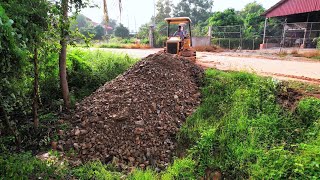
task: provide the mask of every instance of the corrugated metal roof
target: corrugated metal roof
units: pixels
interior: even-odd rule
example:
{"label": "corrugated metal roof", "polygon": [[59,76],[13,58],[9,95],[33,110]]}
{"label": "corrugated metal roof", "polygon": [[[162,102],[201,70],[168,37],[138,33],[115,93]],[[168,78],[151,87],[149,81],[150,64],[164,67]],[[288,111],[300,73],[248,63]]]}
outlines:
{"label": "corrugated metal roof", "polygon": [[307,13],[307,12],[320,11],[320,0],[281,0],[275,5],[266,11],[263,15],[269,18],[272,17],[285,16],[294,14]]}

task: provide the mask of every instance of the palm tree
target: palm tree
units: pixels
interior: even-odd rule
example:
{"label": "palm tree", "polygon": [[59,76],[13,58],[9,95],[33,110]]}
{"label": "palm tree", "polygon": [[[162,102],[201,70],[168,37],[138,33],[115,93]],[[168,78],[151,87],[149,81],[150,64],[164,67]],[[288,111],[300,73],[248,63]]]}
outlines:
{"label": "palm tree", "polygon": [[[107,0],[103,0],[104,8],[104,20],[106,25],[108,25],[109,19],[107,5]],[[119,6],[120,16],[121,18],[122,8],[122,4],[121,0],[119,0]]]}

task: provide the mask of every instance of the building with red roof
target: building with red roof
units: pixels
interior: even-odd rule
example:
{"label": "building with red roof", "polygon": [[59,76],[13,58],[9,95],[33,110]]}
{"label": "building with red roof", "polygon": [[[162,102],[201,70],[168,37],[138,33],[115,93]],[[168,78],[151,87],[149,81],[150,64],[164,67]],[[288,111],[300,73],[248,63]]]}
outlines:
{"label": "building with red roof", "polygon": [[[264,32],[263,43],[260,47],[263,48],[268,48],[268,43],[267,41],[273,39],[268,37],[268,20],[271,18],[275,18],[280,20],[283,22],[282,35],[280,45],[283,46],[290,44],[296,45],[299,41],[301,47],[314,47],[314,39],[319,37],[320,29],[320,0],[280,0],[280,1],[262,14],[262,16],[266,16]],[[274,45],[269,46],[275,46]]]}

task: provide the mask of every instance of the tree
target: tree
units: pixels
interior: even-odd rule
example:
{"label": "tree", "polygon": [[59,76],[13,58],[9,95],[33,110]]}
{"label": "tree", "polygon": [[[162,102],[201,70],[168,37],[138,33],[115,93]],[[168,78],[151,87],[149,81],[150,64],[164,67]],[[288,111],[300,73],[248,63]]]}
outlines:
{"label": "tree", "polygon": [[94,28],[95,32],[95,36],[94,39],[99,39],[100,41],[103,37],[104,35],[105,37],[105,29],[100,25],[99,25]]}
{"label": "tree", "polygon": [[[113,34],[115,29],[117,26],[117,21],[113,19],[109,19],[108,24],[105,24],[107,23],[103,20],[100,24],[101,26],[105,27],[108,35],[109,35]],[[107,27],[112,27],[110,28]]]}
{"label": "tree", "polygon": [[222,12],[216,12],[208,19],[209,25],[214,26],[223,26],[238,25],[242,25],[243,23],[243,21],[239,17],[235,11],[234,9],[227,9]]}
{"label": "tree", "polygon": [[60,85],[63,97],[65,107],[68,111],[70,107],[69,90],[67,78],[66,60],[67,52],[67,40],[69,32],[68,33],[69,28],[68,11],[69,0],[61,0],[61,21],[60,19],[61,26],[60,24],[61,28],[60,42],[61,48],[59,56],[59,69]]}
{"label": "tree", "polygon": [[120,26],[116,27],[115,32],[115,36],[118,37],[125,38],[129,37],[129,32],[128,28],[124,27],[121,23]]}
{"label": "tree", "polygon": [[75,7],[77,12],[82,8],[87,6],[88,4],[88,0],[61,0],[60,3],[60,17],[61,15],[60,22],[60,43],[61,47],[59,57],[59,69],[60,85],[62,93],[65,109],[68,110],[70,109],[70,105],[69,90],[67,78],[66,60],[67,54],[67,47],[69,35],[69,30],[70,24],[68,16],[68,12],[72,10],[71,7],[69,10],[69,3]]}
{"label": "tree", "polygon": [[240,14],[243,20],[245,28],[244,27],[244,32],[246,37],[255,37],[259,36],[263,33],[264,25],[264,17],[261,16],[261,15],[265,10],[262,5],[258,4],[255,0],[255,2],[247,4],[244,9],[240,12]]}
{"label": "tree", "polygon": [[92,26],[92,22],[88,21],[87,17],[82,14],[78,14],[80,15],[77,15],[76,22],[77,22],[77,26],[80,30],[82,28],[88,28],[86,27]]}
{"label": "tree", "polygon": [[171,0],[158,0],[156,5],[157,11],[157,15],[156,13],[155,20],[156,24],[160,23],[161,22],[165,20],[163,19],[170,17],[170,15],[172,10],[171,6],[172,8],[173,5]]}
{"label": "tree", "polygon": [[148,23],[141,25],[138,32],[137,37],[137,38],[142,39],[148,39],[149,37],[149,28],[150,24]]}
{"label": "tree", "polygon": [[[4,8],[6,6],[10,6],[10,4],[0,4],[0,16],[1,22],[0,27],[0,37],[1,41],[0,56],[0,64],[1,68],[0,79],[1,86],[0,87],[0,114],[1,122],[4,126],[8,133],[14,136],[16,141],[16,145],[20,145],[21,141],[19,137],[19,133],[17,131],[10,122],[10,115],[13,111],[18,110],[22,111],[25,109],[19,107],[18,103],[24,103],[23,98],[25,98],[18,95],[23,94],[24,88],[19,88],[18,82],[14,83],[14,82],[25,78],[21,78],[24,72],[22,71],[25,58],[25,49],[17,44],[18,38],[17,40],[18,35],[15,28],[13,27],[14,21],[8,15]],[[24,44],[24,40],[21,35],[21,43]]]}
{"label": "tree", "polygon": [[164,3],[165,3],[164,12],[164,13],[166,17],[170,17],[171,16],[173,4],[171,0],[165,0]]}
{"label": "tree", "polygon": [[[0,54],[0,65],[1,69],[0,74],[0,118],[4,118],[3,124],[4,124],[9,133],[15,137],[18,149],[19,149],[21,141],[20,135],[17,126],[25,122],[21,121],[25,118],[12,118],[13,114],[23,117],[30,111],[30,102],[28,97],[32,97],[32,105],[33,125],[36,130],[39,126],[38,110],[39,104],[39,64],[38,51],[43,45],[42,41],[48,30],[48,20],[50,5],[47,0],[30,0],[22,2],[18,0],[10,0],[12,1],[1,2],[0,9],[0,37],[1,41]],[[33,80],[33,89],[32,86],[30,80]],[[32,67],[33,63],[33,74],[31,73]],[[28,75],[32,74],[32,79]],[[32,92],[28,90],[32,88]]]}
{"label": "tree", "polygon": [[174,16],[178,17],[182,17],[185,16],[190,17],[194,24],[196,24],[200,22],[204,22],[210,17],[213,5],[213,0],[181,0],[177,5],[174,10]]}

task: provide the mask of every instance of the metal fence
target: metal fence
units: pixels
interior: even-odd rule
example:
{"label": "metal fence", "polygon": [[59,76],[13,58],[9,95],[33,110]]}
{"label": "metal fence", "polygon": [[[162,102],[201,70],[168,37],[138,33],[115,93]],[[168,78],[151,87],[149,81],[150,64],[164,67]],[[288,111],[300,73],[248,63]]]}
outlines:
{"label": "metal fence", "polygon": [[317,38],[319,37],[320,29],[320,23],[318,22],[300,22],[298,23],[284,23],[283,28],[283,35],[280,44],[283,47],[299,47],[312,48],[316,48],[317,42]]}
{"label": "metal fence", "polygon": [[221,47],[231,49],[242,49],[242,26],[238,25],[232,25],[228,26],[213,26],[211,31],[212,37],[212,43]]}
{"label": "metal fence", "polygon": [[[320,22],[298,22],[296,23],[275,23],[271,24],[266,27],[265,41],[265,48],[277,48],[281,47],[288,48],[293,47],[316,48],[317,44],[318,37],[320,36]],[[212,44],[218,45],[221,47],[228,49],[258,49],[263,42],[263,33],[254,36],[249,38],[245,37],[245,30],[243,26],[237,25],[230,26],[212,26]]]}

